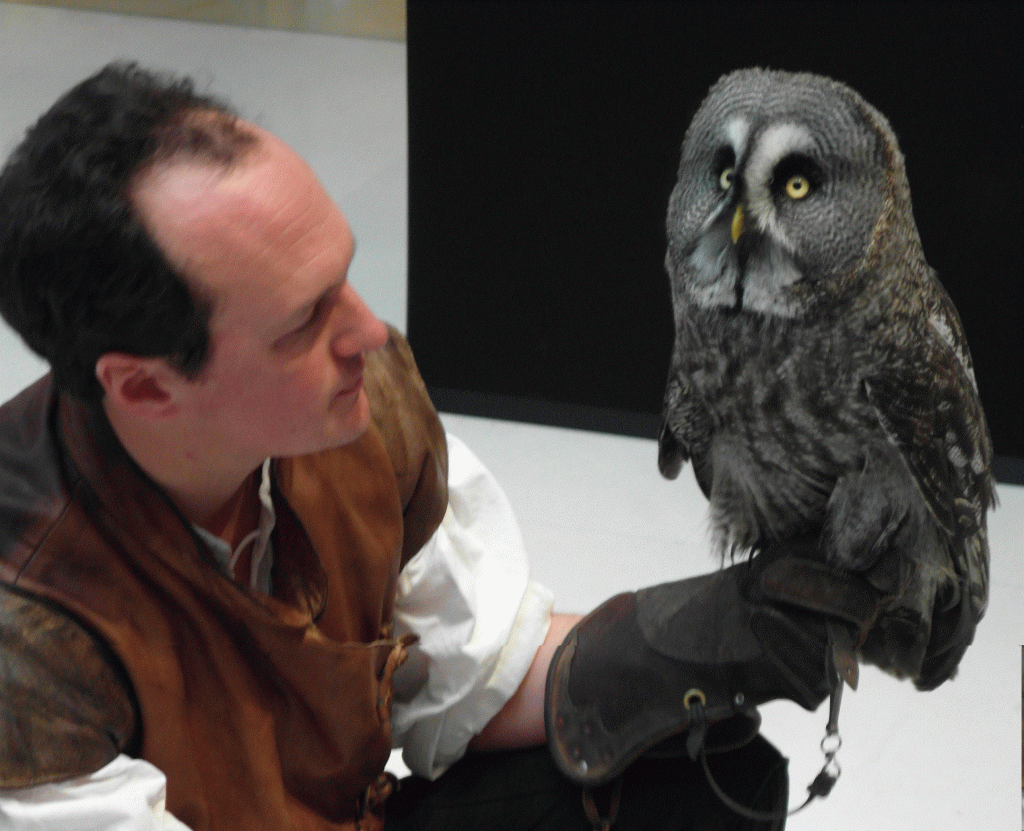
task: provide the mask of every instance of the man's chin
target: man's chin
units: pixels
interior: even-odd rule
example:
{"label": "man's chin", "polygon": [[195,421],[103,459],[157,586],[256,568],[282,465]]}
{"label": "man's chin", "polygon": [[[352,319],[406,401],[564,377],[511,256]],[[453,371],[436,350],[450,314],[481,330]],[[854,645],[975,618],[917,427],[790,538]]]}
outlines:
{"label": "man's chin", "polygon": [[337,429],[329,443],[329,447],[337,447],[346,445],[356,441],[364,435],[368,428],[371,420],[369,404],[364,391],[360,390],[357,400],[344,415],[338,414],[340,420],[337,425]]}

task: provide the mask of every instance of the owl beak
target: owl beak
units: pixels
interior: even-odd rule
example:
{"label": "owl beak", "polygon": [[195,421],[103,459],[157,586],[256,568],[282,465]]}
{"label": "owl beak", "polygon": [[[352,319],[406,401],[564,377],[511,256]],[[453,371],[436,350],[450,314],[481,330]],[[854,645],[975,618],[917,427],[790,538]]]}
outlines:
{"label": "owl beak", "polygon": [[744,212],[742,204],[737,206],[731,225],[731,235],[734,245],[743,233],[744,229]]}

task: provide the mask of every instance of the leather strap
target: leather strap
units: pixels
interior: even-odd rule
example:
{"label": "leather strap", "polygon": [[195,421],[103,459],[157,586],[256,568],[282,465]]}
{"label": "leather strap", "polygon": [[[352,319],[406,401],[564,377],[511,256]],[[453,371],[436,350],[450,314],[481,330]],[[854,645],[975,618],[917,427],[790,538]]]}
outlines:
{"label": "leather strap", "polygon": [[761,587],[766,598],[800,607],[826,616],[835,617],[855,625],[863,632],[870,628],[877,617],[880,606],[879,592],[865,578],[842,572],[823,563],[799,558],[781,558],[767,565],[761,574]]}
{"label": "leather strap", "polygon": [[582,800],[585,814],[592,827],[593,831],[611,831],[613,824],[617,818],[621,798],[622,778],[620,774],[612,783],[608,809],[606,815],[602,816],[596,804],[593,790],[584,788],[582,792]]}

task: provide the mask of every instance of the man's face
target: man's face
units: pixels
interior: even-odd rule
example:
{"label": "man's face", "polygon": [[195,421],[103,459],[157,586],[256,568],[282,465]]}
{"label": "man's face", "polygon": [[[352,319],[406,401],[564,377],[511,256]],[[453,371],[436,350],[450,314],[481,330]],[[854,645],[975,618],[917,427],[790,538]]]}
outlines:
{"label": "man's face", "polygon": [[210,359],[198,379],[181,385],[181,412],[203,436],[211,453],[232,454],[237,462],[257,463],[267,456],[300,455],[353,441],[366,430],[370,413],[362,383],[364,352],[384,346],[388,334],[346,280],[355,245],[348,224],[305,163],[279,139],[253,126],[260,143],[229,172],[198,164],[170,163],[147,172],[136,185],[132,196],[142,219],[171,262],[213,298]]}

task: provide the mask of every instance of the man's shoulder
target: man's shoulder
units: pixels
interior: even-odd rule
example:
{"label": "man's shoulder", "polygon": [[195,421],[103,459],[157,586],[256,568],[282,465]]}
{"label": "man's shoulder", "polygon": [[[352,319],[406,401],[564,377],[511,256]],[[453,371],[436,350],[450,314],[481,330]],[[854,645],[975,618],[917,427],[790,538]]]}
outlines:
{"label": "man's shoulder", "polygon": [[137,729],[137,713],[131,687],[118,661],[94,634],[66,612],[33,595],[0,582],[0,789],[20,788],[95,772],[119,754],[128,750]]}
{"label": "man's shoulder", "polygon": [[433,429],[437,420],[437,414],[431,402],[424,382],[420,374],[410,345],[404,335],[390,325],[388,342],[380,349],[367,353],[364,384],[371,406],[371,411],[375,422],[385,424],[396,415],[404,414],[411,423],[415,419],[420,419],[422,428]]}
{"label": "man's shoulder", "polygon": [[49,376],[45,376],[0,407],[0,575],[13,570],[18,571],[63,512],[68,499],[58,445],[51,426],[55,403],[55,398]]}
{"label": "man's shoulder", "polygon": [[403,552],[404,561],[413,555],[433,533],[443,517],[447,504],[447,449],[443,427],[432,403],[408,342],[396,329],[390,327],[390,337],[385,347],[368,354],[364,382],[374,425],[380,434],[397,478],[405,517],[406,542]]}
{"label": "man's shoulder", "polygon": [[127,745],[136,723],[134,697],[118,661],[99,639],[60,607],[11,584],[63,517],[69,499],[53,425],[55,398],[50,378],[46,375],[0,407],[0,788],[23,787],[92,772],[108,762]]}
{"label": "man's shoulder", "polygon": [[38,445],[41,440],[45,441],[49,423],[49,416],[55,397],[51,376],[45,375],[0,405],[0,465],[4,465],[13,455],[24,453],[25,449]]}

